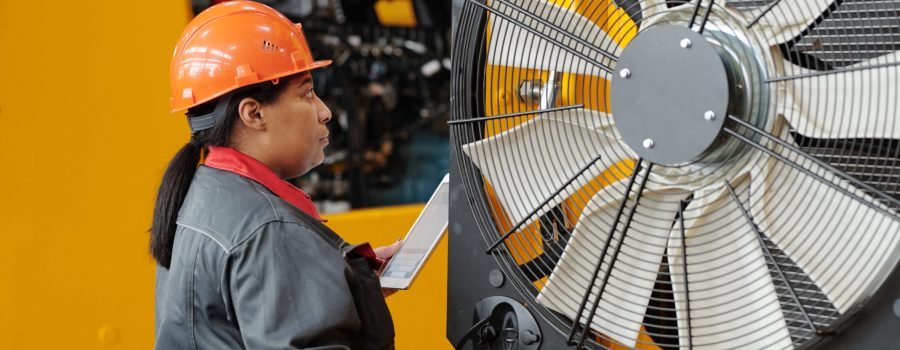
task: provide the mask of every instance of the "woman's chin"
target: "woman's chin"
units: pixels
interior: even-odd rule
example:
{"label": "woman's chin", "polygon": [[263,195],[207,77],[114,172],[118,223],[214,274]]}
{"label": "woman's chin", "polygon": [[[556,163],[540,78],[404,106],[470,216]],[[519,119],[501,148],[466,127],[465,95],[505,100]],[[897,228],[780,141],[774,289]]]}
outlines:
{"label": "woman's chin", "polygon": [[325,157],[324,152],[320,152],[317,156],[317,158],[315,162],[313,164],[313,168],[317,167],[323,164],[325,159]]}
{"label": "woman's chin", "polygon": [[323,153],[322,153],[318,155],[314,161],[310,162],[301,175],[301,176],[318,167],[324,163],[325,158]]}

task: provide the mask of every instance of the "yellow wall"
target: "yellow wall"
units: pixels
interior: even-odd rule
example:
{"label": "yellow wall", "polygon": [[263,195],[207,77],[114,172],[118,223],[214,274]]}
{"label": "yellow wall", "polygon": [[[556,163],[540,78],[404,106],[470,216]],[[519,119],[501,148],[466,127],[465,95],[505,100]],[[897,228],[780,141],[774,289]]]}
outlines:
{"label": "yellow wall", "polygon": [[[0,165],[0,284],[0,349],[148,349],[153,342],[153,264],[147,253],[147,236],[154,192],[166,163],[187,138],[188,130],[182,116],[168,113],[168,64],[174,42],[190,16],[187,1],[25,1],[0,0]],[[444,344],[446,247],[442,256],[437,256],[428,273],[413,290],[393,296],[389,301],[395,312],[400,349],[424,348],[422,344]],[[409,208],[396,219],[386,219],[378,225],[359,225],[336,216],[331,223],[350,240],[369,236],[374,243],[386,243],[403,234],[414,216]],[[345,232],[363,226],[371,231]],[[375,211],[363,215],[391,215]],[[423,332],[421,338],[411,333]]]}
{"label": "yellow wall", "polygon": [[4,1],[0,1],[0,165],[0,225],[4,241],[0,248],[0,349],[101,348],[104,342],[117,349],[147,349],[153,341],[153,268],[147,252],[147,236],[154,192],[166,162],[188,136],[183,119],[167,113],[168,62],[174,42],[189,17],[186,1]]}

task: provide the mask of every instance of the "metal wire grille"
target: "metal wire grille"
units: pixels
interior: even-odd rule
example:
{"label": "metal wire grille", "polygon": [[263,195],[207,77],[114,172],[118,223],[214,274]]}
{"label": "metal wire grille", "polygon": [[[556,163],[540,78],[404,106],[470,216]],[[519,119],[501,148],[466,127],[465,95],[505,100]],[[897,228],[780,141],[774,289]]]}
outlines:
{"label": "metal wire grille", "polygon": [[[505,270],[534,313],[569,339],[572,347],[609,348],[615,344],[648,348],[801,348],[820,341],[845,320],[897,264],[899,240],[900,121],[897,116],[900,1],[661,1],[615,1],[469,0],[462,10],[456,39],[451,128],[469,202],[484,237],[485,248]],[[617,58],[642,31],[661,25],[689,26],[724,48],[742,71],[739,103],[734,103],[713,156],[678,164],[655,164],[635,155],[634,148],[616,137],[615,102],[609,99],[610,84],[621,71]],[[805,24],[796,32],[772,30],[789,19]],[[650,96],[633,96],[645,103],[654,103]],[[531,86],[542,90],[533,99]]]}
{"label": "metal wire grille", "polygon": [[[824,161],[870,185],[877,190],[894,198],[900,199],[900,167],[897,140],[856,140],[857,144],[864,145],[855,150],[824,146],[812,147],[803,147],[805,152]],[[865,145],[871,145],[882,142],[888,146],[884,149],[876,149],[864,148]],[[883,204],[895,210],[900,208],[895,202],[882,201]],[[802,143],[827,143],[826,139],[813,141],[800,139]],[[872,191],[867,191],[870,195]]]}
{"label": "metal wire grille", "polygon": [[792,46],[790,50],[811,55],[823,61],[833,68],[839,68],[854,64],[860,61],[869,59],[900,50],[900,28],[895,24],[900,12],[900,5],[896,1],[874,0],[844,0],[825,18]]}
{"label": "metal wire grille", "polygon": [[[837,321],[840,315],[834,306],[816,285],[793,261],[770,240],[764,239],[766,247],[772,252],[772,258],[766,262],[771,274],[786,323],[794,344],[803,344],[815,338],[817,329],[825,330]],[[816,329],[812,328],[803,315],[804,311],[808,314]],[[798,295],[796,300],[790,296],[790,288]],[[775,273],[779,268],[784,274],[784,278]],[[775,264],[779,265],[776,269]]]}

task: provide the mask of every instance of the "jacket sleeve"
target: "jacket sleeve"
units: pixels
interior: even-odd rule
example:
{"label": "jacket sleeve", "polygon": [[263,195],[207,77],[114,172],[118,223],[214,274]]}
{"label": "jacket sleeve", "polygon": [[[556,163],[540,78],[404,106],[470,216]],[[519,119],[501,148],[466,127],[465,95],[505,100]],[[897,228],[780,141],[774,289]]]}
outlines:
{"label": "jacket sleeve", "polygon": [[305,349],[309,348],[340,349],[350,345],[350,337],[358,330],[360,323],[347,280],[348,271],[343,259],[335,248],[329,245],[308,227],[293,223],[276,221],[263,225],[247,241],[232,250],[230,266],[231,275],[230,290],[234,313],[240,329],[245,347],[249,349]]}

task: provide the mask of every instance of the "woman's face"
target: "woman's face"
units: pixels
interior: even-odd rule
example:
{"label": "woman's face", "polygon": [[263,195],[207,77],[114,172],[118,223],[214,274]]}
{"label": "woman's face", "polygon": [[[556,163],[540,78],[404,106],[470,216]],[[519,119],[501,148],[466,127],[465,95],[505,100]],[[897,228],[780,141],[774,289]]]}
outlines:
{"label": "woman's face", "polygon": [[324,149],[328,143],[328,131],[326,124],[331,118],[331,112],[319,97],[314,92],[310,73],[303,73],[282,83],[289,84],[275,102],[261,107],[261,111],[267,118],[267,127],[271,133],[269,139],[269,154],[274,156],[272,160],[275,172],[283,178],[287,179],[299,177],[324,161]]}

